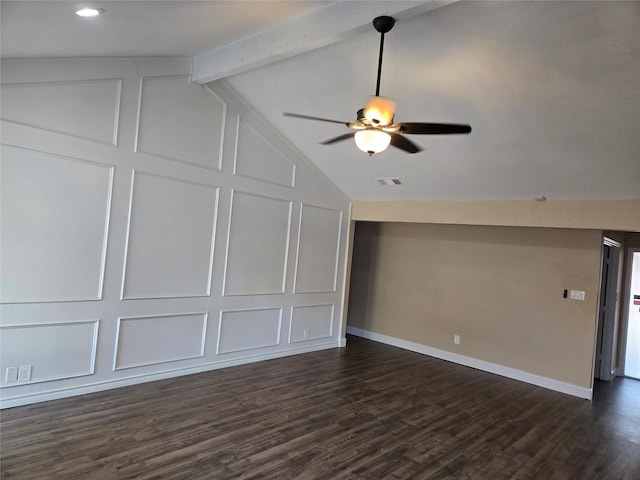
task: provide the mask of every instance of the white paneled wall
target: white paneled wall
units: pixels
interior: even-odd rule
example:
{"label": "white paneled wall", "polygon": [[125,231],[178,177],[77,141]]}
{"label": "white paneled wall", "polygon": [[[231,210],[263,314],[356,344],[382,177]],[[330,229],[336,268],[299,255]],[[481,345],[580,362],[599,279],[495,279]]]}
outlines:
{"label": "white paneled wall", "polygon": [[[118,321],[117,340],[114,359],[114,370],[199,357],[204,355],[205,338],[208,313],[193,313],[195,314],[166,315],[120,318]],[[142,343],[146,348],[139,348]]]}
{"label": "white paneled wall", "polygon": [[331,304],[322,305],[297,306],[292,309],[289,340],[291,342],[301,342],[315,339],[330,338],[333,333],[334,315],[335,305]]}
{"label": "white paneled wall", "polygon": [[220,319],[217,353],[229,353],[260,349],[267,347],[276,347],[280,342],[280,335],[282,319],[282,308],[263,308],[259,309],[226,311],[221,312]]}
{"label": "white paneled wall", "polygon": [[340,247],[342,216],[342,211],[324,208],[303,204],[300,213],[300,225],[297,248],[297,259],[294,291],[308,293],[336,292],[338,261]]}
{"label": "white paneled wall", "polygon": [[[43,81],[39,78],[36,82],[2,83],[2,118],[23,125],[113,145],[117,145],[117,132],[120,104],[121,79],[109,79],[70,81]],[[59,115],[67,110],[71,99],[74,103],[74,115]]]}
{"label": "white paneled wall", "polygon": [[226,104],[210,89],[198,89],[189,84],[189,76],[161,77],[141,78],[140,83],[140,95],[138,115],[136,151],[220,171],[221,155],[222,151]]}
{"label": "white paneled wall", "polygon": [[225,271],[224,295],[233,295],[284,294],[287,269],[287,261],[290,232],[292,202],[233,190],[232,197]]}
{"label": "white paneled wall", "polygon": [[113,167],[94,163],[84,159],[77,159],[0,144],[1,166],[1,241],[0,298],[2,302],[59,302],[101,299],[111,196]]}
{"label": "white paneled wall", "polygon": [[[86,376],[94,373],[99,321],[94,320],[75,322],[54,322],[35,324],[26,324],[7,327],[3,327],[0,343],[3,357],[13,358],[16,366],[30,365],[32,369],[32,382],[47,382],[81,376]],[[56,342],[51,340],[57,337],[65,338],[65,342]],[[26,344],[30,345],[29,349],[24,348]],[[50,360],[56,358],[55,363]]]}
{"label": "white paneled wall", "polygon": [[294,187],[295,177],[295,164],[252,127],[252,126],[239,115],[237,129],[238,133],[234,169],[234,174],[280,185]]}
{"label": "white paneled wall", "polygon": [[0,271],[0,397],[3,407],[35,402],[308,351],[344,345],[343,298],[350,201],[221,81],[207,87],[191,83],[189,59],[111,60],[7,61],[2,63],[2,105]]}
{"label": "white paneled wall", "polygon": [[209,295],[214,246],[215,221],[217,209],[218,187],[168,178],[136,171],[133,176],[131,193],[122,299],[192,297]]}

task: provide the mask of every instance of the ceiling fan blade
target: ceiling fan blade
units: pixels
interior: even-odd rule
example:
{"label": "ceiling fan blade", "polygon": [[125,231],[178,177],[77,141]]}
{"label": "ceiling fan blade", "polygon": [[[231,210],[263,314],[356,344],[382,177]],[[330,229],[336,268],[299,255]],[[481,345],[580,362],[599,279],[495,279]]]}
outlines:
{"label": "ceiling fan blade", "polygon": [[329,119],[318,117],[305,115],[301,114],[286,112],[283,113],[284,116],[311,120],[328,122],[331,123],[335,123],[344,125],[349,126],[349,122],[346,122],[337,120]]}
{"label": "ceiling fan blade", "polygon": [[463,124],[428,123],[407,122],[409,123],[398,123],[400,133],[409,134],[467,134],[471,132],[471,126]]}
{"label": "ceiling fan blade", "polygon": [[390,144],[397,148],[398,148],[408,153],[416,153],[422,151],[422,148],[415,144],[405,137],[399,134],[395,133],[391,133],[391,139]]}
{"label": "ceiling fan blade", "polygon": [[327,140],[322,142],[319,143],[323,145],[328,145],[332,144],[352,138],[355,134],[357,132],[351,132],[344,134]]}

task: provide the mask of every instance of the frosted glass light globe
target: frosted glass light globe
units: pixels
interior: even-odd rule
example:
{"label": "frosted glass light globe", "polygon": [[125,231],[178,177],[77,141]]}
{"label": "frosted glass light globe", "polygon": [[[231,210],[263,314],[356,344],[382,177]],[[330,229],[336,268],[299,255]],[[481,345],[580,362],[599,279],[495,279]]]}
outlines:
{"label": "frosted glass light globe", "polygon": [[355,135],[355,142],[358,148],[364,152],[368,153],[370,155],[384,151],[389,145],[392,137],[387,133],[380,130],[373,129],[359,130]]}

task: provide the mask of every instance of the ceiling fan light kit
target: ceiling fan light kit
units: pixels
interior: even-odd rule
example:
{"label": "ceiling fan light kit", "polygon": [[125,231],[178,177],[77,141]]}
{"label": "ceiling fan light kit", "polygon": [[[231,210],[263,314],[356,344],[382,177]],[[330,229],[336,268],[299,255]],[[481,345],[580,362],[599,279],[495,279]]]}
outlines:
{"label": "ceiling fan light kit", "polygon": [[296,118],[342,124],[355,131],[329,139],[320,144],[329,145],[353,138],[358,148],[370,155],[384,151],[390,145],[409,153],[416,153],[423,150],[402,134],[467,134],[471,132],[471,126],[463,124],[424,123],[413,122],[407,123],[393,123],[395,114],[395,101],[379,95],[385,34],[393,28],[395,21],[391,16],[380,16],[373,19],[373,27],[381,34],[376,87],[376,93],[370,100],[365,108],[358,110],[356,121],[353,123],[300,114],[284,112],[284,115]]}
{"label": "ceiling fan light kit", "polygon": [[362,151],[369,154],[370,156],[385,150],[389,145],[391,141],[391,136],[386,132],[374,129],[364,129],[356,132],[354,137],[357,147]]}

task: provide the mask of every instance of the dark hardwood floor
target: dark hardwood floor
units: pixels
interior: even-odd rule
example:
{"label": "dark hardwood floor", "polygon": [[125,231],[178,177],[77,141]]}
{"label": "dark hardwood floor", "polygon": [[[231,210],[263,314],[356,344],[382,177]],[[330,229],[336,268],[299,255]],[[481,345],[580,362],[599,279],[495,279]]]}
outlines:
{"label": "dark hardwood floor", "polygon": [[322,351],[60,400],[1,411],[1,475],[3,479],[499,479],[640,479],[640,382],[626,379],[598,384],[591,402],[351,336],[347,348]]}

